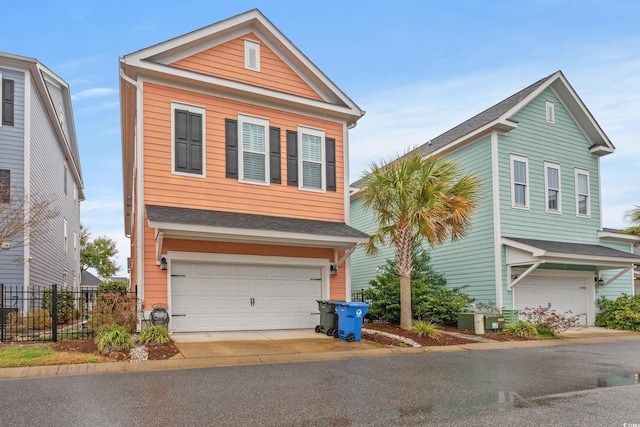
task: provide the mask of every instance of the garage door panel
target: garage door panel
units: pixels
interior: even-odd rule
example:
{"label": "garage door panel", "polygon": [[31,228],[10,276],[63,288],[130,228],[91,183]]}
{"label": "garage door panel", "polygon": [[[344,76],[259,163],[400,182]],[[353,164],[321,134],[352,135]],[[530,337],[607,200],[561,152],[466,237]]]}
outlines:
{"label": "garage door panel", "polygon": [[559,314],[563,314],[570,311],[574,315],[581,315],[580,324],[588,324],[592,320],[588,318],[588,291],[583,277],[527,277],[514,287],[514,291],[515,309],[522,310],[526,308],[547,307]]}
{"label": "garage door panel", "polygon": [[[321,270],[317,268],[270,266],[178,264],[173,263],[172,271],[185,277],[172,277],[172,329],[176,331],[208,331],[313,328],[319,320],[316,300],[321,298],[321,281],[316,279],[321,277]],[[184,316],[174,317],[175,313]]]}

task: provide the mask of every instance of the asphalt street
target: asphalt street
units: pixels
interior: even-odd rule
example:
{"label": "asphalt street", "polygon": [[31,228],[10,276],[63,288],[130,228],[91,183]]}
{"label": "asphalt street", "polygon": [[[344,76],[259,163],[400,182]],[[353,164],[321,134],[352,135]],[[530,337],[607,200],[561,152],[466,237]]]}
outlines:
{"label": "asphalt street", "polygon": [[423,354],[313,362],[209,368],[141,373],[111,374],[0,381],[0,426],[139,426],[160,425],[183,426],[304,426],[435,425],[549,426],[563,425],[640,427],[640,342],[611,343],[487,351]]}

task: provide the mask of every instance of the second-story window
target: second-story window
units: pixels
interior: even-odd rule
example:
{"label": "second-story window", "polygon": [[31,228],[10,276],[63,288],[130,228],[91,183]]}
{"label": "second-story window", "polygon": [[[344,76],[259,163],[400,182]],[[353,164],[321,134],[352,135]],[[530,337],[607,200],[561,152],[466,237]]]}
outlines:
{"label": "second-story window", "polygon": [[65,195],[69,194],[68,193],[67,187],[68,181],[67,183],[68,168],[66,164],[64,166],[63,174],[64,172],[63,179],[63,190]]}
{"label": "second-story window", "polygon": [[1,98],[2,96],[2,125],[14,126],[14,81],[7,79],[2,79]]}
{"label": "second-story window", "polygon": [[315,129],[299,127],[300,155],[300,160],[301,178],[300,187],[304,189],[319,190],[325,190],[325,135],[323,131]]}
{"label": "second-story window", "polygon": [[65,217],[63,225],[63,243],[64,251],[67,252],[68,252],[68,223]]}
{"label": "second-story window", "polygon": [[172,148],[173,168],[174,173],[191,175],[204,177],[205,173],[205,166],[204,162],[205,156],[205,111],[203,108],[173,103],[172,108],[173,129],[174,139]]}
{"label": "second-story window", "polygon": [[576,169],[575,173],[576,187],[576,216],[589,217],[590,215],[590,194],[589,175],[589,171],[580,169]]}
{"label": "second-story window", "polygon": [[546,212],[561,213],[560,167],[558,164],[547,162],[544,163],[545,170],[546,200]]}
{"label": "second-story window", "polygon": [[528,168],[528,159],[522,156],[512,155],[511,158],[511,169],[512,191],[512,206],[520,208],[528,208],[529,206]]}
{"label": "second-story window", "polygon": [[270,145],[269,140],[269,121],[265,119],[242,115],[239,115],[238,120],[239,138],[239,170],[240,174],[239,179],[244,182],[268,184],[270,175],[269,149]]}

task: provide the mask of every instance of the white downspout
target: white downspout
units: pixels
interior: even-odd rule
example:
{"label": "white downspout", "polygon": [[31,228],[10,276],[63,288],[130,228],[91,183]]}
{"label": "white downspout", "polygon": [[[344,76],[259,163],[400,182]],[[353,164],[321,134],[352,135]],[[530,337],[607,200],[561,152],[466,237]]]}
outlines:
{"label": "white downspout", "polygon": [[501,238],[500,194],[499,177],[498,135],[495,130],[491,135],[492,190],[493,212],[494,256],[494,277],[495,281],[496,307],[500,308],[504,307],[503,294],[502,256],[501,247],[502,247]]}

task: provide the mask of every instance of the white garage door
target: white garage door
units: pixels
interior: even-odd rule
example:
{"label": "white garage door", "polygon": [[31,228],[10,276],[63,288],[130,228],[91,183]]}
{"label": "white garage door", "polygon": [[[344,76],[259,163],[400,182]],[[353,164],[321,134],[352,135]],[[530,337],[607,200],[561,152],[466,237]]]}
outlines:
{"label": "white garage door", "polygon": [[172,264],[171,291],[171,327],[175,332],[286,329],[312,328],[319,323],[318,306],[316,300],[321,299],[321,270],[317,268],[310,268],[275,266],[187,263],[174,263]]}
{"label": "white garage door", "polygon": [[588,300],[589,302],[588,293],[584,278],[552,277],[527,277],[514,287],[515,308],[521,310],[527,307],[532,308],[540,306],[545,307],[549,307],[557,313],[562,314],[570,310],[573,315],[581,314],[580,325],[593,324],[593,320],[589,319]]}

